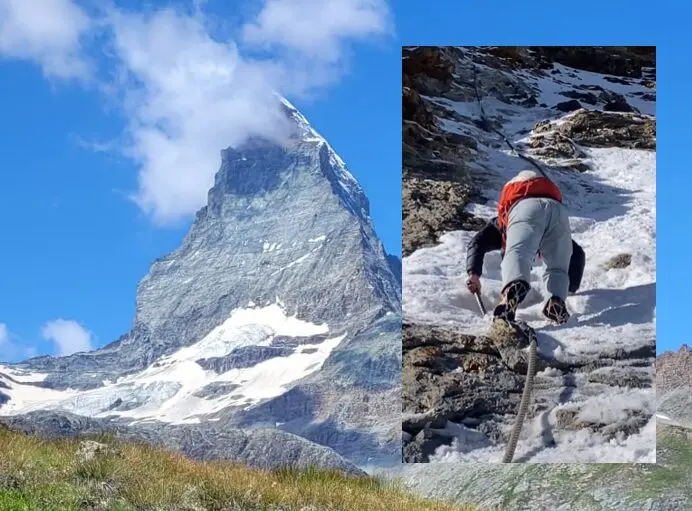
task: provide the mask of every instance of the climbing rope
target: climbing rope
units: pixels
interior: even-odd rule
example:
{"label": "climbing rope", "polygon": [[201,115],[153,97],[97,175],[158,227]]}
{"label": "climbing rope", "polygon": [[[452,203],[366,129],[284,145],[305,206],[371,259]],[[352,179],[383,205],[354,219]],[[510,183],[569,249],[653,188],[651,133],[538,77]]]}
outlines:
{"label": "climbing rope", "polygon": [[535,333],[532,333],[530,340],[528,366],[521,400],[517,414],[516,420],[507,445],[503,459],[503,463],[511,463],[512,461],[529,403],[533,387],[533,382],[536,370],[537,339]]}
{"label": "climbing rope", "polygon": [[[535,332],[530,331],[530,338],[528,364],[524,387],[520,404],[517,413],[517,417],[508,442],[503,459],[503,463],[511,463],[515,452],[516,447],[528,407],[533,388],[533,384],[536,368],[537,341]],[[493,127],[486,117],[478,87],[478,74],[476,66],[474,64],[474,88],[476,99],[480,108],[481,119],[483,127],[496,133],[509,147],[512,152],[519,157],[532,164],[545,178],[550,179],[540,165],[533,159],[518,152],[506,135],[499,130]],[[479,305],[483,314],[485,315],[485,308],[479,299]]]}
{"label": "climbing rope", "polygon": [[481,99],[478,86],[478,72],[475,64],[473,68],[474,74],[474,90],[477,102],[480,109],[481,120],[483,127],[487,130],[493,131],[495,133],[505,142],[513,153],[520,158],[526,161],[536,168],[545,178],[550,179],[543,168],[534,160],[518,151],[505,134],[498,129],[494,128],[486,116]]}

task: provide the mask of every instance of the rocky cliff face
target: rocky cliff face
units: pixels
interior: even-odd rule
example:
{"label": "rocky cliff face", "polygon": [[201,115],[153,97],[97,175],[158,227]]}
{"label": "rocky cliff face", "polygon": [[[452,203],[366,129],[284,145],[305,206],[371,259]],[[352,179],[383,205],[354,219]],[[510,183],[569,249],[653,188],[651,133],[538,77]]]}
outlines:
{"label": "rocky cliff face", "polygon": [[[206,206],[198,212],[194,224],[178,249],[154,262],[138,286],[136,314],[132,331],[102,349],[61,358],[39,357],[5,370],[6,404],[0,407],[0,415],[47,409],[112,420],[120,424],[142,421],[158,423],[164,436],[170,423],[207,423],[211,420],[228,428],[277,427],[334,449],[361,463],[371,456],[380,461],[395,457],[400,367],[400,260],[386,254],[370,220],[368,199],[341,159],[293,106],[284,101],[282,107],[295,128],[292,138],[283,146],[256,139],[237,149],[226,149]],[[12,379],[10,372],[31,376]]]}
{"label": "rocky cliff face", "polygon": [[692,386],[692,350],[687,344],[683,344],[677,352],[668,351],[657,357],[657,372],[656,379],[658,392],[662,395],[679,388],[688,387]]}

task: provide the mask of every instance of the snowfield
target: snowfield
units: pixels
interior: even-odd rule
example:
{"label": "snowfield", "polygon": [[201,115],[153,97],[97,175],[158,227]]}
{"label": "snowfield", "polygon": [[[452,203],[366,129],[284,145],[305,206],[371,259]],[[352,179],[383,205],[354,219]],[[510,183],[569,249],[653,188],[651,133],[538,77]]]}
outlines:
{"label": "snowfield", "polygon": [[[548,297],[541,279],[545,268],[536,260],[532,273],[532,290],[516,315],[537,329],[540,357],[564,362],[589,360],[650,345],[655,336],[656,310],[656,152],[634,149],[581,147],[592,170],[584,172],[553,171],[551,176],[562,189],[569,212],[573,237],[586,251],[586,266],[580,290],[566,301],[573,318],[562,327],[549,326],[540,311]],[[655,388],[629,388],[624,378],[620,386],[601,384],[594,375],[609,373],[617,379],[618,365],[567,375],[550,368],[537,374],[532,401],[547,405],[533,420],[526,419],[514,458],[515,462],[557,462],[576,463],[609,462],[655,462]],[[406,322],[456,326],[462,333],[483,334],[490,328],[490,317],[482,318],[474,298],[464,287],[466,248],[474,232],[458,231],[444,234],[437,246],[419,249],[403,259],[403,309]],[[520,72],[516,73],[541,90],[539,101],[551,106],[568,98],[557,94],[559,90],[570,90],[572,83],[592,83],[625,95],[644,114],[655,115],[655,102],[640,99],[645,86],[612,84],[601,75],[557,66],[564,72],[560,76],[573,75],[567,82],[556,83],[554,77],[540,78]],[[451,446],[439,447],[430,462],[501,462],[506,444],[492,444],[485,435],[459,424],[448,423],[444,430],[432,430],[455,438]],[[519,147],[533,135],[527,130],[545,115],[546,109],[511,106],[488,97],[483,104],[489,117],[499,107],[507,118],[502,131]],[[483,190],[488,198],[497,199],[503,182],[530,165],[509,151],[478,139],[489,158],[481,163],[485,174],[494,174],[497,187]],[[587,429],[567,430],[557,427],[560,413],[572,409],[580,420],[606,426],[623,423],[633,415],[643,415],[649,422],[637,433],[626,438],[620,433],[610,440]],[[486,254],[481,294],[490,312],[501,292],[500,251]],[[464,116],[480,117],[477,102],[453,102],[439,98],[428,98]],[[466,210],[486,220],[495,215],[496,202],[473,204]],[[443,124],[445,130],[479,136],[475,126],[447,119]],[[620,254],[630,254],[631,262],[626,268],[608,269],[606,263]],[[644,379],[653,377],[653,367],[627,367],[628,374],[639,373]],[[552,123],[565,122],[572,114],[556,116],[552,109]],[[514,423],[514,417],[508,417],[504,427],[508,434]]]}
{"label": "snowfield", "polygon": [[[248,409],[267,399],[283,394],[296,382],[319,369],[332,351],[345,338],[346,334],[330,337],[328,325],[310,323],[287,315],[278,302],[263,308],[250,304],[248,308],[235,310],[228,319],[195,344],[180,349],[171,355],[161,357],[145,370],[119,378],[116,382],[104,382],[104,386],[88,391],[65,390],[61,391],[43,388],[30,384],[42,380],[45,375],[20,372],[10,367],[0,366],[0,388],[9,394],[10,400],[0,408],[1,415],[15,415],[41,409],[61,410],[93,417],[122,416],[138,420],[157,420],[170,423],[197,423],[214,413],[229,407]],[[206,370],[198,361],[223,357],[243,347],[270,347],[276,338],[309,339],[316,336],[324,336],[305,344],[294,345],[290,354],[269,358],[248,367],[238,367],[219,373],[212,369]],[[199,394],[206,387],[225,389],[219,396]]]}

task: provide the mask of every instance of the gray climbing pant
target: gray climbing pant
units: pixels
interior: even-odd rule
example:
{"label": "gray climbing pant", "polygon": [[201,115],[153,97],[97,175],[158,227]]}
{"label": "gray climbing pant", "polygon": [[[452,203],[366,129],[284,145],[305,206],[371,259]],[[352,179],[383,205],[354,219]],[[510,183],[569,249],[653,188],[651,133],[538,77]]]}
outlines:
{"label": "gray climbing pant", "polygon": [[565,300],[568,294],[569,280],[568,272],[572,251],[572,244],[568,213],[564,205],[557,201],[547,198],[527,198],[520,201],[510,209],[506,237],[506,244],[504,256],[501,264],[503,287],[515,280],[522,280],[530,284],[530,275],[534,259],[539,250],[546,266],[544,277],[547,290],[550,294]]}

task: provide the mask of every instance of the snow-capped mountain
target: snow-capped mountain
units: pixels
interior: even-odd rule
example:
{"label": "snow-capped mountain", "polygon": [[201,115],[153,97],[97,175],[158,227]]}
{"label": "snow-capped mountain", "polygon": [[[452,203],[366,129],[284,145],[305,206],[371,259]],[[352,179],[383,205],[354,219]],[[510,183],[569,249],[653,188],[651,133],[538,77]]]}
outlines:
{"label": "snow-capped mountain", "polygon": [[204,428],[277,428],[332,448],[357,463],[389,462],[399,456],[398,416],[399,412],[401,276],[399,259],[386,254],[370,220],[368,199],[339,156],[292,105],[283,99],[281,106],[296,130],[285,146],[255,139],[238,149],[225,148],[213,188],[180,247],[154,262],[138,286],[136,315],[132,329],[118,340],[96,351],[58,358],[39,357],[14,365],[0,366],[0,416],[20,417],[30,412],[56,414],[67,413],[147,431]]}
{"label": "snow-capped mountain", "polygon": [[[537,329],[540,363],[529,411],[514,459],[521,462],[655,462],[655,393],[654,389],[656,252],[655,60],[643,50],[596,48],[417,48],[404,49],[404,256],[403,263],[404,356],[403,390],[405,458],[409,461],[500,462],[523,389],[526,362],[510,367],[485,336],[490,324],[479,313],[474,297],[466,291],[466,248],[475,231],[493,216],[502,185],[519,171],[534,168],[510,147],[538,161],[561,189],[569,212],[573,238],[586,252],[586,267],[579,291],[566,302],[574,318],[562,327],[549,326],[540,311],[548,296],[542,283],[543,265],[537,261],[532,272],[532,290],[517,315]],[[501,290],[500,251],[486,254],[481,293],[489,309],[497,302]]]}

